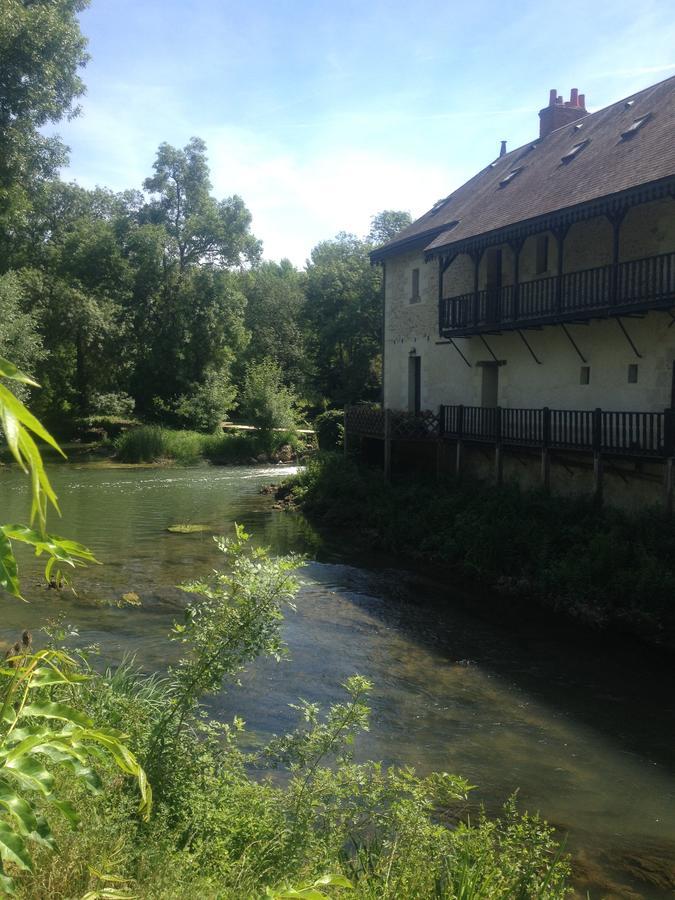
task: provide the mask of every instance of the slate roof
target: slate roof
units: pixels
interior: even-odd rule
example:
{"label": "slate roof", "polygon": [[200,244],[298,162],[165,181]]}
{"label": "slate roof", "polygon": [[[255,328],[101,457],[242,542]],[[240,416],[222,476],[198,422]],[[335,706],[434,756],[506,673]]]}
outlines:
{"label": "slate roof", "polygon": [[[402,251],[412,243],[418,244],[426,238],[425,249],[430,251],[507,226],[571,207],[675,175],[675,76],[554,131],[498,158],[436,206],[371,255],[373,262]],[[644,116],[650,117],[630,136],[622,139],[622,134]],[[582,142],[588,142],[565,163],[561,159]],[[504,179],[521,167],[520,171],[503,185]]]}

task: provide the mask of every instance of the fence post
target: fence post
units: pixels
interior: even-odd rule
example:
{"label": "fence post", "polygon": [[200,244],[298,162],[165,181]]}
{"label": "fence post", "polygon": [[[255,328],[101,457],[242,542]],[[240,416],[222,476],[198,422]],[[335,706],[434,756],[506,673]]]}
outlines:
{"label": "fence post", "polygon": [[462,463],[463,436],[464,422],[464,405],[460,404],[457,408],[457,434],[456,449],[455,472],[456,476],[459,477],[461,473]]}
{"label": "fence post", "polygon": [[675,485],[675,410],[670,408],[664,410],[664,435],[663,440],[664,444],[665,468],[664,495],[664,503],[666,515],[670,518],[673,513],[673,501]]}
{"label": "fence post", "polygon": [[551,435],[551,416],[549,407],[544,407],[542,411],[542,438],[541,461],[541,480],[543,488],[547,491],[550,489],[550,451],[549,451]]}
{"label": "fence post", "polygon": [[495,482],[498,486],[502,484],[503,470],[502,438],[501,417],[501,406],[496,406],[495,411]]}
{"label": "fence post", "polygon": [[437,479],[440,478],[443,472],[444,464],[444,450],[445,446],[443,440],[445,432],[445,405],[440,404],[438,418],[438,429],[436,453],[436,473]]}
{"label": "fence post", "polygon": [[388,408],[384,410],[384,475],[385,481],[389,482],[391,479],[391,452],[392,448],[391,431],[391,410]]}
{"label": "fence post", "polygon": [[594,485],[594,497],[597,504],[601,505],[603,501],[603,468],[601,452],[602,442],[602,408],[597,408],[593,410],[592,429],[593,463]]}

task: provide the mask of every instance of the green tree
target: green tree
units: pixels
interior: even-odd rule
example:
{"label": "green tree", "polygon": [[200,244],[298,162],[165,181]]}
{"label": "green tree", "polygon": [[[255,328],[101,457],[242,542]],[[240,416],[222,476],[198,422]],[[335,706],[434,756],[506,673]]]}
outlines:
{"label": "green tree", "polygon": [[250,232],[251,216],[242,199],[236,195],[219,201],[210,195],[211,185],[204,141],[194,136],[182,150],[165,143],[160,145],[154,165],[155,175],[144,180],[144,189],[154,197],[145,207],[144,214],[150,222],[163,225],[168,236],[166,251],[169,259],[177,261],[181,273],[190,266],[206,263],[224,267],[230,267],[257,260],[261,251],[261,245]]}
{"label": "green tree", "polygon": [[45,357],[43,341],[38,329],[38,322],[36,314],[27,308],[27,293],[24,280],[18,273],[10,271],[0,276],[0,357],[12,355],[18,366],[24,371],[35,373],[38,362]]}
{"label": "green tree", "polygon": [[0,266],[10,264],[10,238],[28,217],[35,196],[46,179],[50,179],[66,159],[65,149],[57,138],[44,136],[40,130],[46,124],[57,121],[65,115],[77,115],[75,103],[85,90],[77,70],[87,62],[86,42],[80,30],[76,15],[87,6],[87,0],[0,0],[0,250]]}
{"label": "green tree", "polygon": [[242,276],[242,290],[246,297],[245,324],[251,335],[246,355],[246,363],[261,362],[267,358],[275,362],[282,368],[286,383],[305,393],[310,370],[303,324],[305,306],[304,275],[295,268],[289,260],[285,259],[278,263],[265,261]]}
{"label": "green tree", "polygon": [[373,245],[350,234],[340,233],[334,240],[322,242],[313,249],[307,271],[307,334],[315,366],[317,389],[330,403],[341,406],[346,403],[375,399],[378,395],[381,369],[380,354],[382,316],[381,271],[371,266],[369,256]]}
{"label": "green tree", "polygon": [[406,211],[389,210],[385,210],[372,217],[371,222],[371,227],[368,236],[368,240],[376,247],[381,245],[391,240],[406,227],[412,223],[412,219],[410,213]]}

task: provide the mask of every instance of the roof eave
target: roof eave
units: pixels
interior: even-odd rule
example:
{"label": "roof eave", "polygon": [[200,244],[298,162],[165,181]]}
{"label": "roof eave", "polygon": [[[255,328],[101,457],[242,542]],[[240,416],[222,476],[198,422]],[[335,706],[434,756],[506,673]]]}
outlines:
{"label": "roof eave", "polygon": [[425,247],[425,262],[446,255],[450,252],[460,253],[473,243],[489,240],[491,244],[499,243],[517,228],[524,229],[534,228],[556,218],[564,219],[576,215],[583,217],[584,212],[590,212],[589,218],[603,213],[594,209],[603,205],[618,204],[642,192],[651,192],[655,195],[644,200],[657,199],[659,195],[675,197],[675,172],[674,174],[651,182],[644,182],[619,192],[609,193],[578,204],[543,213],[535,217],[514,221],[498,228],[485,231],[437,246],[430,250]]}
{"label": "roof eave", "polygon": [[376,264],[383,261],[388,257],[419,248],[422,249],[449,228],[449,223],[442,225],[415,234],[403,239],[390,242],[381,247],[370,252],[370,258],[371,264]]}

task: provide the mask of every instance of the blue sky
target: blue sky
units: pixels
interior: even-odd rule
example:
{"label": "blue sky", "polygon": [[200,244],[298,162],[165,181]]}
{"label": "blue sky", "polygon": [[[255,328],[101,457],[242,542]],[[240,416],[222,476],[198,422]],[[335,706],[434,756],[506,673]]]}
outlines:
{"label": "blue sky", "polygon": [[71,164],[63,176],[87,186],[104,185],[117,190],[141,186],[162,140],[182,147],[194,134],[207,140],[215,195],[241,194],[253,214],[253,232],[263,240],[266,258],[287,257],[301,266],[316,243],[343,230],[366,234],[371,216],[384,208],[408,209],[415,218],[497,155],[501,138],[514,147],[538,135],[538,110],[547,103],[550,87],[568,96],[571,86],[583,92],[592,111],[675,73],[675,21],[672,0],[636,0],[498,3],[493,0],[407,0],[332,3],[307,0],[94,0],[80,18],[92,58],[84,73],[87,89],[81,116],[56,128],[71,148]]}

